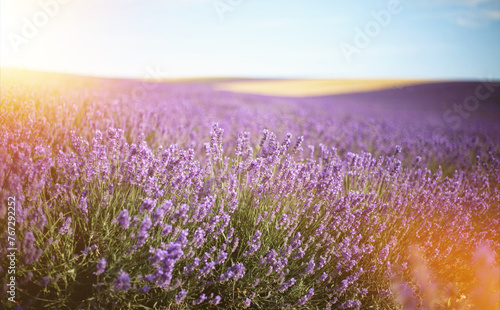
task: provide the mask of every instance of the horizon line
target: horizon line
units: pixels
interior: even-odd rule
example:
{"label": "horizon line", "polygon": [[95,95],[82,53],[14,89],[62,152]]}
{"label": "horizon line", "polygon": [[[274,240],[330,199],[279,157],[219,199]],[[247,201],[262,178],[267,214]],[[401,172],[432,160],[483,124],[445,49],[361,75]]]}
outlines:
{"label": "horizon line", "polygon": [[[380,76],[376,77],[372,76],[356,77],[347,77],[333,76],[327,77],[319,76],[297,76],[293,77],[287,76],[230,76],[204,75],[180,76],[149,78],[130,76],[126,75],[122,76],[118,75],[94,74],[53,70],[33,69],[24,67],[0,66],[0,74],[3,75],[2,70],[9,70],[26,71],[36,73],[70,75],[79,77],[94,78],[112,79],[133,80],[153,82],[162,82],[180,80],[188,81],[189,80],[252,80],[319,80],[323,81],[332,80],[391,80],[429,82],[466,82],[481,81],[487,79],[487,77],[478,78],[460,77],[409,77],[411,76],[398,77]],[[500,82],[500,78],[492,78],[490,82]]]}

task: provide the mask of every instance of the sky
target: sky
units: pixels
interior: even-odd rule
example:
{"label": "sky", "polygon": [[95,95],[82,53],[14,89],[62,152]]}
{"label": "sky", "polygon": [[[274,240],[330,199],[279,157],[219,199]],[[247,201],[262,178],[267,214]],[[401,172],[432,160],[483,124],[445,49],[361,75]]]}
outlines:
{"label": "sky", "polygon": [[328,0],[25,0],[1,0],[0,66],[113,77],[152,78],[202,77],[309,78],[392,78],[465,80],[500,79],[500,0],[374,0],[350,1]]}

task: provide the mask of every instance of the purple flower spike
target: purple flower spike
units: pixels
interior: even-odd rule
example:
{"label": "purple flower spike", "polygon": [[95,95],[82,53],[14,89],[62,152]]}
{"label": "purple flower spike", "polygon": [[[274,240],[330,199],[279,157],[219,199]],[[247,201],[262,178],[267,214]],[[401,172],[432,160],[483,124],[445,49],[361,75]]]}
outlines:
{"label": "purple flower spike", "polygon": [[128,273],[126,273],[122,270],[120,270],[119,274],[115,282],[115,284],[114,288],[118,290],[126,291],[130,289],[130,278]]}
{"label": "purple flower spike", "polygon": [[96,270],[95,274],[98,275],[102,274],[105,270],[107,263],[105,259],[106,258],[102,258],[97,264],[97,272]]}
{"label": "purple flower spike", "polygon": [[214,297],[209,303],[212,305],[218,305],[220,303],[221,299],[222,299],[220,295],[218,295]]}
{"label": "purple flower spike", "polygon": [[47,275],[46,277],[42,278],[39,283],[40,286],[45,287],[49,284],[51,280],[50,279]]}
{"label": "purple flower spike", "polygon": [[311,288],[305,296],[300,299],[299,300],[297,306],[300,307],[304,306],[312,297],[314,294],[314,288]]}
{"label": "purple flower spike", "polygon": [[116,223],[120,224],[122,228],[122,229],[127,230],[130,224],[130,218],[129,213],[127,209],[123,209],[118,216],[114,221]]}
{"label": "purple flower spike", "polygon": [[251,299],[250,298],[246,298],[244,302],[243,301],[243,305],[246,307],[249,307],[251,303]]}
{"label": "purple flower spike", "polygon": [[177,305],[181,303],[186,297],[187,295],[187,291],[184,289],[183,289],[177,293],[175,297],[175,302]]}

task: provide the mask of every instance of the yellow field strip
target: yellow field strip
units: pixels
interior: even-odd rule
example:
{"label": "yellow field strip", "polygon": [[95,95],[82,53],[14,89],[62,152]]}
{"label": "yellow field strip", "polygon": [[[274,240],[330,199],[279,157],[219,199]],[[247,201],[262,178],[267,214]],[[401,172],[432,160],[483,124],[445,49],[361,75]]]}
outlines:
{"label": "yellow field strip", "polygon": [[219,90],[223,90],[235,92],[249,93],[278,96],[301,97],[330,95],[357,92],[363,92],[387,89],[427,83],[432,83],[432,81],[418,80],[401,80],[375,79],[371,80],[367,79],[360,80],[356,79],[348,80],[342,80],[326,79],[324,80],[316,79],[314,80],[266,80],[244,81],[215,83],[215,88]]}

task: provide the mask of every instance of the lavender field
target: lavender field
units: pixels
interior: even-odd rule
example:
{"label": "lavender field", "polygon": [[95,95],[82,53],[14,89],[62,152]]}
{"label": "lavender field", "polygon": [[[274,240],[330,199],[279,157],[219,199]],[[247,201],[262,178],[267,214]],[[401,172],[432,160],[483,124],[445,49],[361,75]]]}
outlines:
{"label": "lavender field", "polygon": [[181,81],[160,83],[80,77],[67,75],[35,73],[2,75],[0,117],[0,253],[1,309],[449,309],[500,309],[500,241],[500,87],[490,84],[496,91],[474,111],[455,115],[452,123],[443,113],[455,102],[461,104],[480,83],[446,83],[409,86],[389,90],[321,97],[291,98],[235,93],[216,89],[210,81]]}

